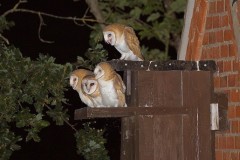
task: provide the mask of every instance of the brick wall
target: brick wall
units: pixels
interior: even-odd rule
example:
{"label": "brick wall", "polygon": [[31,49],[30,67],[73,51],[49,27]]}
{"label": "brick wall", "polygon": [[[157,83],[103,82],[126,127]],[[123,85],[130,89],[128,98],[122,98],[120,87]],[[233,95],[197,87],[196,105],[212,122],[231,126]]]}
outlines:
{"label": "brick wall", "polygon": [[232,0],[195,0],[196,2],[194,7],[194,11],[189,34],[189,39],[186,57],[186,60],[215,60],[218,66],[218,72],[214,74],[214,80],[215,92],[223,92],[228,94],[229,101],[228,104],[228,117],[230,124],[230,130],[216,134],[215,141],[216,160],[240,160],[240,58],[240,52],[238,48],[239,42],[235,36],[240,36],[235,34],[234,28],[240,29],[240,24],[233,23],[233,14],[236,14],[238,18],[237,21],[240,22],[240,0],[234,4],[234,8],[231,5]]}

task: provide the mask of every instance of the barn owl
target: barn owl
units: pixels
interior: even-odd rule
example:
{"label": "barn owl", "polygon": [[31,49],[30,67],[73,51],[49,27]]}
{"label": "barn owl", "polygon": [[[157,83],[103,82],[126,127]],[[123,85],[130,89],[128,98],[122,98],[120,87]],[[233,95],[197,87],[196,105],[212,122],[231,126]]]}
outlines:
{"label": "barn owl", "polygon": [[96,80],[94,75],[89,75],[85,76],[82,80],[82,86],[83,92],[87,94],[91,100],[93,104],[94,107],[104,107],[103,103],[102,102],[102,97],[100,93],[98,81]]}
{"label": "barn owl", "polygon": [[105,62],[101,62],[95,67],[94,71],[95,77],[98,81],[100,90],[101,93],[104,106],[109,107],[127,107],[125,100],[125,92],[126,88],[121,78],[114,70],[109,63]]}
{"label": "barn owl", "polygon": [[82,69],[78,69],[74,71],[73,71],[70,76],[70,85],[73,89],[77,91],[82,102],[86,104],[86,105],[90,107],[94,107],[94,105],[92,101],[89,96],[90,95],[88,95],[84,92],[82,90],[82,80],[85,76],[89,75],[93,75],[93,72],[92,72],[88,70]]}
{"label": "barn owl", "polygon": [[110,24],[103,29],[103,34],[105,42],[115,47],[121,54],[120,60],[143,61],[143,57],[140,50],[139,41],[134,31],[131,27],[120,24]]}

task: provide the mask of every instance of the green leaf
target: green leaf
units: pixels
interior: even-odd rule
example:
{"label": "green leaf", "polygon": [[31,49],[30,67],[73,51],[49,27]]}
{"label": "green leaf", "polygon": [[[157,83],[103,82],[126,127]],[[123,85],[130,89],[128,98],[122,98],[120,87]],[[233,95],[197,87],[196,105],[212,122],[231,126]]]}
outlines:
{"label": "green leaf", "polygon": [[139,19],[142,11],[139,7],[133,7],[135,8],[130,11],[130,15],[132,18]]}
{"label": "green leaf", "polygon": [[178,13],[180,12],[184,12],[186,8],[187,1],[185,0],[175,0],[177,1],[173,1],[170,6],[171,10]]}
{"label": "green leaf", "polygon": [[75,134],[77,145],[78,150],[77,152],[82,155],[83,155],[86,160],[97,160],[95,159],[102,160],[109,160],[109,155],[108,157],[107,151],[104,145],[106,142],[106,141],[103,136],[104,130],[98,129],[96,129],[92,127],[89,126],[92,124],[88,123],[83,124],[84,128],[77,131]]}
{"label": "green leaf", "polygon": [[158,13],[152,13],[147,19],[146,21],[149,22],[157,20],[160,16],[160,14]]}

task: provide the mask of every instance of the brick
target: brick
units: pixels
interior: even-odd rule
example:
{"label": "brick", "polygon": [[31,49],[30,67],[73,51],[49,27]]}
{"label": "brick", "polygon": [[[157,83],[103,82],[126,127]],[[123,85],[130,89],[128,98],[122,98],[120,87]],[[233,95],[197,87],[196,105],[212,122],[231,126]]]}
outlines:
{"label": "brick", "polygon": [[[239,71],[240,73],[240,65],[239,61],[235,60],[233,63],[233,71]],[[239,80],[239,79],[238,78],[238,80]]]}
{"label": "brick", "polygon": [[223,0],[219,1],[217,1],[217,12],[219,13],[224,12],[224,4]]}
{"label": "brick", "polygon": [[221,20],[220,25],[221,27],[225,27],[229,26],[229,16],[227,15],[223,15],[222,17],[221,15]]}
{"label": "brick", "polygon": [[217,9],[216,3],[214,0],[213,2],[209,2],[209,8],[208,12],[209,14],[213,14],[216,13]]}
{"label": "brick", "polygon": [[204,59],[208,58],[207,57],[207,48],[203,47],[202,50],[201,58]]}
{"label": "brick", "polygon": [[221,77],[220,80],[220,87],[227,87],[227,77]]}
{"label": "brick", "polygon": [[239,125],[238,132],[239,134],[240,132],[240,121],[238,121],[238,127]]}
{"label": "brick", "polygon": [[220,88],[220,77],[214,77],[214,88]]}
{"label": "brick", "polygon": [[223,71],[225,72],[232,71],[232,63],[234,62],[230,61],[224,61],[223,64]]}
{"label": "brick", "polygon": [[216,42],[216,37],[214,36],[216,36],[214,32],[210,32],[209,35],[209,44],[212,44]]}
{"label": "brick", "polygon": [[237,54],[237,46],[234,42],[234,44],[229,44],[229,55],[232,56],[236,56]]}
{"label": "brick", "polygon": [[226,151],[224,152],[223,153],[223,160],[230,160],[231,156],[231,152],[230,151]]}
{"label": "brick", "polygon": [[215,34],[216,38],[216,42],[223,42],[223,30],[218,30],[220,31],[216,31]]}
{"label": "brick", "polygon": [[225,8],[224,6],[225,11],[229,11],[230,9],[230,5],[229,1],[226,1],[225,4]]}
{"label": "brick", "polygon": [[240,149],[240,136],[235,136],[235,149]]}
{"label": "brick", "polygon": [[231,119],[236,118],[236,108],[233,106],[229,106],[228,109],[227,116],[228,114],[228,119]]}
{"label": "brick", "polygon": [[239,118],[240,118],[240,106],[236,107],[236,117]]}
{"label": "brick", "polygon": [[213,48],[209,48],[207,52],[208,52],[207,55],[207,59],[213,59],[214,58],[213,53]]}
{"label": "brick", "polygon": [[203,39],[203,45],[205,45],[209,44],[209,33],[205,33]]}
{"label": "brick", "polygon": [[218,149],[219,148],[218,137],[219,136],[215,135],[215,149]]}
{"label": "brick", "polygon": [[232,90],[230,92],[230,97],[229,101],[232,102],[240,102],[240,94],[238,90],[236,89]]}
{"label": "brick", "polygon": [[206,19],[206,30],[214,28],[213,27],[213,20],[212,16],[208,17]]}
{"label": "brick", "polygon": [[204,3],[207,3],[202,1],[201,0],[201,5],[202,5],[200,10],[199,11],[197,17],[198,15],[197,20],[197,27],[199,32],[203,32],[204,30],[206,18],[205,8]]}
{"label": "brick", "polygon": [[224,30],[224,41],[229,41],[233,40],[233,35],[232,30]]}
{"label": "brick", "polygon": [[231,158],[228,160],[239,160],[238,157],[238,152],[231,152]]}
{"label": "brick", "polygon": [[229,46],[227,45],[222,45],[220,48],[221,53],[221,57],[228,57],[229,55]]}
{"label": "brick", "polygon": [[216,153],[215,154],[216,160],[223,160],[223,152],[219,150],[218,150],[214,152]]}
{"label": "brick", "polygon": [[218,61],[217,64],[218,70],[219,72],[223,72],[223,61]]}
{"label": "brick", "polygon": [[214,16],[213,17],[213,28],[219,28],[220,26],[220,16],[218,15]]}
{"label": "brick", "polygon": [[234,149],[235,147],[235,141],[234,136],[227,136],[226,139],[226,145],[227,149]]}
{"label": "brick", "polygon": [[237,127],[239,127],[238,124],[239,121],[237,120],[232,120],[230,123],[230,132],[233,133],[238,133],[239,128]]}
{"label": "brick", "polygon": [[220,50],[219,46],[216,46],[212,48],[213,59],[217,59],[220,58]]}
{"label": "brick", "polygon": [[223,136],[219,136],[219,142],[218,140],[219,145],[219,149],[226,149],[226,137],[222,135]]}
{"label": "brick", "polygon": [[237,78],[236,86],[240,86],[240,73],[239,75],[238,73]]}
{"label": "brick", "polygon": [[229,75],[228,78],[228,87],[235,87],[236,85],[237,79],[237,75]]}

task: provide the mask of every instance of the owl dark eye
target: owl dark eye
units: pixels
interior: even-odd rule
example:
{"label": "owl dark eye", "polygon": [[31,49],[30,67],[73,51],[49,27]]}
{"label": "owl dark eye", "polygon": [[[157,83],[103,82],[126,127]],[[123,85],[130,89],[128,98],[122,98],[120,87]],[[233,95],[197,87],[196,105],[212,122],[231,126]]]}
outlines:
{"label": "owl dark eye", "polygon": [[93,85],[94,87],[94,83],[90,83],[91,88]]}
{"label": "owl dark eye", "polygon": [[77,78],[74,78],[73,81],[76,82],[77,80]]}
{"label": "owl dark eye", "polygon": [[111,37],[113,35],[109,34],[108,33],[108,37]]}

